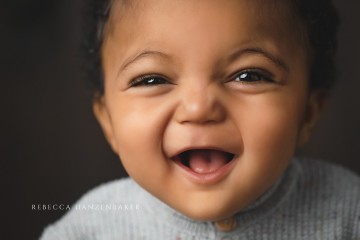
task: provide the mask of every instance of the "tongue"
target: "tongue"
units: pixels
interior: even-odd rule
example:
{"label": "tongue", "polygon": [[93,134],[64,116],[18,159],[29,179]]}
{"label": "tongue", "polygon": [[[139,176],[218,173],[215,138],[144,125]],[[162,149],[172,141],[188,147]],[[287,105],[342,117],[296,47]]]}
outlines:
{"label": "tongue", "polygon": [[195,172],[203,174],[208,173],[214,172],[223,166],[227,163],[227,157],[225,152],[223,152],[215,150],[194,150],[189,153],[189,165],[191,169]]}

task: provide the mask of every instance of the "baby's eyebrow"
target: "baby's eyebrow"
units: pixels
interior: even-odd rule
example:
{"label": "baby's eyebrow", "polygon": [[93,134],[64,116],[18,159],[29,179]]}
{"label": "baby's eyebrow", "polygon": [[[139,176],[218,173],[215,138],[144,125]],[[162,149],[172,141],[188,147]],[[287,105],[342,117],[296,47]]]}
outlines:
{"label": "baby's eyebrow", "polygon": [[250,48],[240,49],[231,54],[230,55],[228,59],[229,62],[231,62],[235,60],[241,56],[242,55],[251,53],[255,54],[259,54],[264,56],[269,59],[274,63],[282,68],[288,72],[289,72],[289,66],[282,60],[278,57],[268,51],[264,49],[259,47],[254,47],[256,48]]}
{"label": "baby's eyebrow", "polygon": [[[250,48],[240,49],[231,54],[228,58],[228,61],[231,62],[235,60],[241,56],[242,55],[251,53],[254,54],[259,54],[264,56],[269,59],[274,63],[282,68],[288,72],[289,72],[289,68],[287,64],[278,57],[268,51],[264,49],[259,47],[254,47],[256,48]],[[167,58],[171,58],[171,56],[170,56],[165,53],[159,51],[149,50],[142,50],[133,57],[125,61],[125,62],[120,68],[117,74],[118,75],[129,66],[135,62],[139,61],[140,59],[154,55],[155,56],[159,56]]]}
{"label": "baby's eyebrow", "polygon": [[118,74],[125,69],[130,65],[137,61],[141,59],[152,55],[165,57],[166,58],[170,58],[170,56],[164,53],[159,51],[147,50],[142,50],[133,57],[125,61],[125,62],[120,68]]}

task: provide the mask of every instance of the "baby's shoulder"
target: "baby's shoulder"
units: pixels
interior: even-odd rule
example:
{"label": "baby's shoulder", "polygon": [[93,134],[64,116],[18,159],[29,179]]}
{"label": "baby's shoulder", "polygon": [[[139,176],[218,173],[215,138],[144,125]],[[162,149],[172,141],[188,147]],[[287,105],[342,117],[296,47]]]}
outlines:
{"label": "baby's shoulder", "polygon": [[294,184],[290,193],[279,209],[281,214],[277,213],[272,216],[281,216],[281,221],[294,229],[301,225],[299,235],[311,233],[319,239],[358,239],[360,235],[360,177],[355,173],[341,166],[331,163],[313,159],[296,159],[295,164],[297,171],[297,179],[296,184]]}
{"label": "baby's shoulder", "polygon": [[304,207],[304,212],[307,209],[312,212],[318,213],[323,212],[329,213],[331,212],[344,220],[345,219],[355,221],[360,225],[360,176],[350,170],[336,164],[313,159],[303,159],[298,161],[300,173],[295,192],[291,200],[298,202],[298,205]]}
{"label": "baby's shoulder", "polygon": [[121,179],[113,180],[109,182],[103,183],[85,193],[74,205],[77,205],[93,203],[115,203],[127,201],[132,201],[136,194],[138,189],[136,183],[130,178],[123,178]]}
{"label": "baby's shoulder", "polygon": [[298,162],[300,166],[300,176],[299,183],[301,187],[306,187],[306,189],[310,189],[317,190],[321,192],[326,191],[332,192],[334,194],[345,193],[360,196],[360,176],[348,169],[340,165],[315,159],[299,159]]}
{"label": "baby's shoulder", "polygon": [[43,233],[40,239],[42,240],[67,239],[88,239],[90,235],[94,239],[99,235],[110,230],[109,228],[114,227],[114,224],[122,224],[127,217],[138,214],[140,205],[137,201],[139,200],[137,196],[139,188],[135,182],[129,178],[125,178],[123,179],[115,180],[110,182],[104,183],[92,189],[83,195],[76,203],[72,205],[70,210],[56,222],[48,226]]}

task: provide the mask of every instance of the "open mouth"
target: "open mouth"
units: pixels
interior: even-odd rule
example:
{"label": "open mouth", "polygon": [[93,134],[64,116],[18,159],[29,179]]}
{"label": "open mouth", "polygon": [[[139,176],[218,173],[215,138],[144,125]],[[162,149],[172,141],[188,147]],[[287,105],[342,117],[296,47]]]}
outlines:
{"label": "open mouth", "polygon": [[193,150],[188,150],[181,153],[177,155],[173,158],[177,163],[183,167],[187,168],[196,173],[203,174],[213,173],[214,172],[231,162],[235,158],[235,154],[219,150],[209,149],[191,149]]}

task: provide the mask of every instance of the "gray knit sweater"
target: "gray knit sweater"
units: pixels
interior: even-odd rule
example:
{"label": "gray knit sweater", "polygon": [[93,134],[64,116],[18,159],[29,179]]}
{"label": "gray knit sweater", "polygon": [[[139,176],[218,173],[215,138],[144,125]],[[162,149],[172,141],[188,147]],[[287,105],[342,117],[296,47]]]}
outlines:
{"label": "gray knit sweater", "polygon": [[353,173],[340,167],[314,160],[294,160],[280,180],[267,192],[253,204],[236,215],[237,226],[233,231],[227,232],[220,231],[212,222],[202,222],[192,220],[175,211],[146,192],[131,179],[117,180],[100,186],[86,194],[57,222],[47,227],[42,235],[41,240],[67,240],[71,239],[94,240],[127,240],[146,239],[157,240],[222,239],[279,240],[283,239],[290,240],[310,240],[314,239],[325,240],[360,240],[360,178]]}

